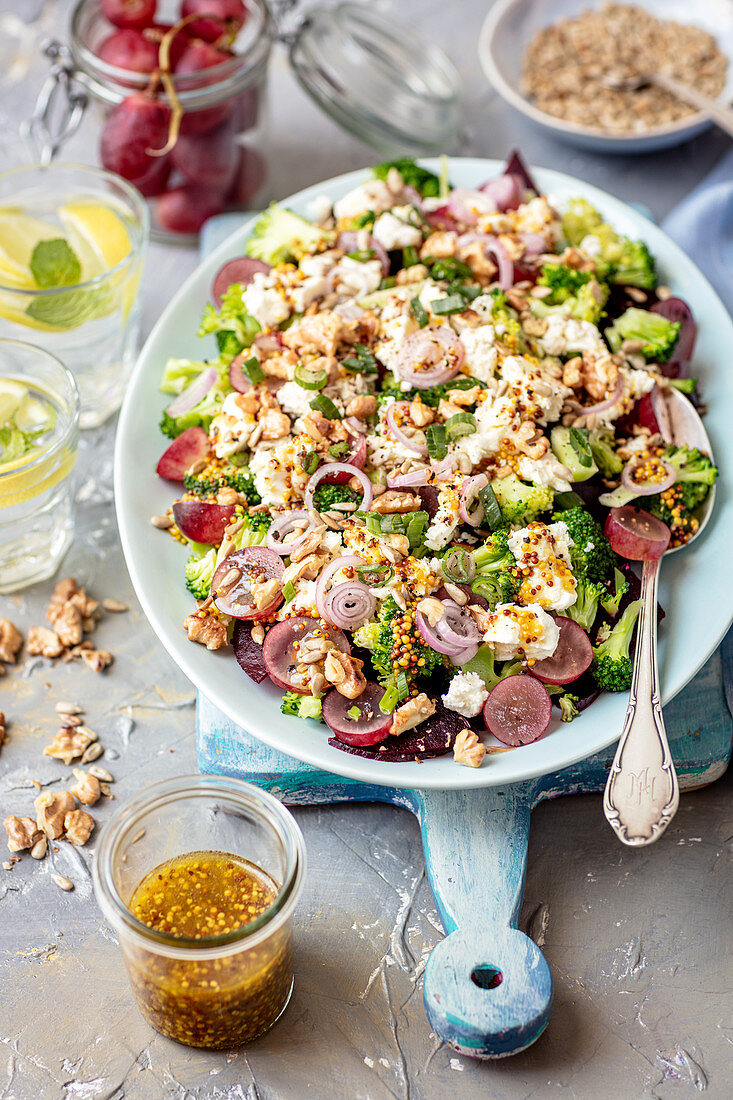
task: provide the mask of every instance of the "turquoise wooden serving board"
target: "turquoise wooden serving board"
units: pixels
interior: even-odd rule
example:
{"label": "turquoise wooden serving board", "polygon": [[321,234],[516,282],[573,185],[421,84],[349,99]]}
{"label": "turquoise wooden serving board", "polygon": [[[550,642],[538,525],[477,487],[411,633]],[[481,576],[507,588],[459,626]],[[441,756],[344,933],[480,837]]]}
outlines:
{"label": "turquoise wooden serving board", "polygon": [[[198,705],[198,760],[201,771],[236,776],[263,787],[292,806],[343,801],[382,801],[413,811],[420,821],[428,876],[446,935],[433,951],[424,973],[424,1002],[431,1027],[440,1038],[464,1055],[487,1059],[508,1056],[527,1048],[543,1032],[550,1015],[554,987],[549,967],[537,945],[517,929],[524,885],[531,810],[543,799],[603,790],[615,745],[563,771],[502,788],[491,787],[469,791],[424,791],[369,785],[314,769],[258,742],[199,694]],[[730,760],[733,723],[723,684],[733,685],[733,630],[694,680],[665,709],[665,718],[682,791],[702,786],[722,776]],[[598,829],[606,828],[599,802]],[[468,838],[466,844],[456,844],[456,837]],[[491,757],[482,766],[491,768]]]}

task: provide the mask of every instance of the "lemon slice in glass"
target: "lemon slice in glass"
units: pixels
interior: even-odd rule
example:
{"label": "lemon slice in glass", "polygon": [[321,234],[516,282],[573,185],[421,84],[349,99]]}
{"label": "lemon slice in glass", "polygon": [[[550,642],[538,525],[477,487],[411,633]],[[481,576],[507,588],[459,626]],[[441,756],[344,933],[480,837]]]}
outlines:
{"label": "lemon slice in glass", "polygon": [[32,289],[36,286],[30,271],[31,256],[35,247],[40,241],[53,239],[59,236],[58,229],[51,224],[25,214],[16,208],[2,207],[0,211],[0,282],[22,289]]}
{"label": "lemon slice in glass", "polygon": [[59,208],[59,216],[70,238],[72,245],[81,257],[91,252],[95,257],[102,271],[108,271],[118,265],[132,250],[132,245],[128,231],[121,217],[107,205],[81,200],[67,203]]}

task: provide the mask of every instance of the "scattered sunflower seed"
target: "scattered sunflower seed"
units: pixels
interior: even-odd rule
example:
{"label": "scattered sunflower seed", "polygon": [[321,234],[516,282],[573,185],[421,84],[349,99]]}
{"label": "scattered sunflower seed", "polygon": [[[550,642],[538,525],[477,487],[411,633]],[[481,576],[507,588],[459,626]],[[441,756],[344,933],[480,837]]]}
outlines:
{"label": "scattered sunflower seed", "polygon": [[60,701],[55,704],[55,710],[57,714],[64,715],[79,715],[84,713],[84,709],[79,705],[75,703],[66,701]]}
{"label": "scattered sunflower seed", "polygon": [[89,774],[93,776],[99,780],[104,781],[109,783],[114,782],[114,778],[110,772],[98,765],[92,764],[87,770]]}
{"label": "scattered sunflower seed", "polygon": [[59,712],[59,718],[61,722],[61,728],[66,727],[79,727],[83,725],[83,719],[77,714],[71,714]]}
{"label": "scattered sunflower seed", "polygon": [[167,529],[173,526],[173,518],[169,516],[153,515],[150,521],[153,526],[159,529]]}
{"label": "scattered sunflower seed", "polygon": [[57,874],[52,874],[51,877],[52,881],[61,889],[68,892],[74,890],[74,883],[69,879],[64,876]]}
{"label": "scattered sunflower seed", "polygon": [[129,611],[129,605],[116,599],[108,598],[102,599],[102,607],[107,611],[113,613],[121,613]]}
{"label": "scattered sunflower seed", "polygon": [[30,851],[31,856],[33,859],[40,860],[46,856],[47,852],[47,840],[45,836],[43,836],[33,845]]}
{"label": "scattered sunflower seed", "polygon": [[99,758],[103,754],[104,750],[102,745],[97,741],[93,741],[87,748],[81,756],[81,764],[87,764]]}

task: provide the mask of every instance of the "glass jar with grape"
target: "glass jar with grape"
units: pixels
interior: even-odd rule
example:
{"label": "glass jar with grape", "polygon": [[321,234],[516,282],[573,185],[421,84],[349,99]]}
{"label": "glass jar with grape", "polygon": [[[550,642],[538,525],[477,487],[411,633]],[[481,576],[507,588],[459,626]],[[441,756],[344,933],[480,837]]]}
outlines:
{"label": "glass jar with grape", "polygon": [[106,110],[98,151],[102,165],[134,184],[150,202],[153,237],[176,242],[195,238],[206,219],[225,210],[254,208],[262,198],[265,181],[263,103],[272,29],[265,0],[80,0],[72,16],[71,51],[79,79]]}

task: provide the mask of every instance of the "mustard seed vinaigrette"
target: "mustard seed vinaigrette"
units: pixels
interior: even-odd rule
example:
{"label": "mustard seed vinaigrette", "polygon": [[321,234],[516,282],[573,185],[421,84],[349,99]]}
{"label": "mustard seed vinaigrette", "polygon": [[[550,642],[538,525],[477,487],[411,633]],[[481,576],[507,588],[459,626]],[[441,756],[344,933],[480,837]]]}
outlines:
{"label": "mustard seed vinaigrette", "polygon": [[94,871],[96,895],[103,911],[118,933],[134,994],[143,1016],[159,1033],[187,1045],[214,1049],[229,1048],[251,1041],[272,1027],[289,1002],[293,981],[291,938],[293,911],[303,885],[304,849],[301,832],[289,812],[274,797],[235,779],[193,775],[158,784],[140,794],[111,820],[100,839]]}

